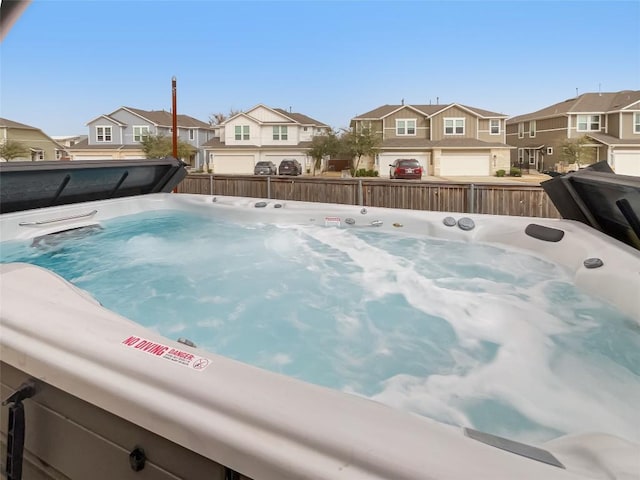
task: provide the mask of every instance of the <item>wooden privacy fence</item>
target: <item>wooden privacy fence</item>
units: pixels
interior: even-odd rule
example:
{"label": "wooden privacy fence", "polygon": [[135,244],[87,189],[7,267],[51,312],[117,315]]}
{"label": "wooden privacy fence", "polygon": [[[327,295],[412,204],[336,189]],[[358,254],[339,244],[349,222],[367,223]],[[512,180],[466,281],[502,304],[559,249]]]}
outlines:
{"label": "wooden privacy fence", "polygon": [[178,187],[179,193],[233,196],[334,203],[434,211],[559,218],[559,213],[541,187],[537,185],[506,183],[442,183],[427,181],[394,181],[368,177],[356,178],[305,177],[193,174],[187,176]]}

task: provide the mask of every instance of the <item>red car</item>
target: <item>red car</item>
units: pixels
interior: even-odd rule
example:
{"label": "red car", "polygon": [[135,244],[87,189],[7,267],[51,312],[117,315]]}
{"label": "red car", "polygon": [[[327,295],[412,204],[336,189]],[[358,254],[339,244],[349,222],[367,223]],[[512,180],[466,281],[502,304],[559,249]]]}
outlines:
{"label": "red car", "polygon": [[396,159],[393,164],[390,164],[390,179],[416,179],[420,180],[422,176],[422,167],[416,159]]}

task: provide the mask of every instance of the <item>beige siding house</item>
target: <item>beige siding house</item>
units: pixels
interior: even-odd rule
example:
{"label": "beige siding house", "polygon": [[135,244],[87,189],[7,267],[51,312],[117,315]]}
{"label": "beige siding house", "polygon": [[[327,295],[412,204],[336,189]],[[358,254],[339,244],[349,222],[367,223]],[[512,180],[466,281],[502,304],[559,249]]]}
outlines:
{"label": "beige siding house", "polygon": [[[26,156],[13,159],[13,161],[36,161],[69,159],[64,147],[45,134],[38,128],[27,125],[6,119],[0,117],[0,143],[3,144],[8,140],[16,141],[22,144],[28,152]],[[7,161],[3,157],[0,161]]]}
{"label": "beige siding house", "polygon": [[253,174],[255,164],[260,161],[271,161],[278,166],[283,159],[297,159],[305,170],[311,167],[311,159],[306,155],[314,136],[327,133],[331,128],[327,125],[303,114],[270,107],[260,104],[245,112],[238,113],[215,127],[215,137],[203,145],[207,162],[207,168],[216,173],[241,174]]}
{"label": "beige siding house", "polygon": [[498,169],[509,170],[510,148],[505,141],[505,125],[506,115],[454,103],[446,105],[385,105],[353,118],[349,126],[357,131],[366,128],[381,135],[382,141],[379,154],[374,158],[365,158],[361,163],[361,167],[377,169],[381,177],[389,176],[389,165],[398,158],[415,159],[419,161],[426,175],[445,176],[485,176],[494,175]]}
{"label": "beige siding house", "polygon": [[[507,119],[507,143],[515,148],[512,152],[511,163],[525,169],[541,171],[550,170],[566,171],[599,161],[606,160],[617,174],[640,176],[640,91],[621,91],[610,93],[586,93],[579,96],[544,108],[535,112]],[[563,144],[582,137],[586,138],[585,151],[577,164],[562,156]]]}

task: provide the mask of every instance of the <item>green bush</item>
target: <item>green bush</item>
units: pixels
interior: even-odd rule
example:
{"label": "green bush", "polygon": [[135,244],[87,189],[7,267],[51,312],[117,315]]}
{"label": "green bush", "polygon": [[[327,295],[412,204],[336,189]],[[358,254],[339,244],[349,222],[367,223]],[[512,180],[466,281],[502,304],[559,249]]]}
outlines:
{"label": "green bush", "polygon": [[357,170],[353,176],[358,177],[376,177],[379,175],[378,171],[377,171],[373,169],[366,169],[362,168]]}
{"label": "green bush", "polygon": [[515,167],[511,167],[510,172],[510,176],[519,177],[521,177],[522,176],[521,169]]}
{"label": "green bush", "polygon": [[496,171],[496,176],[499,177],[504,177],[506,175],[506,171],[503,169],[501,169]]}

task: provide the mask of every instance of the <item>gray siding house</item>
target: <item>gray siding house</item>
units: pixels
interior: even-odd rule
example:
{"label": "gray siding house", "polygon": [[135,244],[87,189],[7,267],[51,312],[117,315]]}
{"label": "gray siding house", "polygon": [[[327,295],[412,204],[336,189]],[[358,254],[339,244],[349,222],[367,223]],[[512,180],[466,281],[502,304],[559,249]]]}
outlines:
{"label": "gray siding house", "polygon": [[[88,137],[69,148],[73,160],[108,160],[145,158],[140,142],[145,135],[160,135],[172,137],[172,127],[173,121],[172,114],[167,111],[149,111],[123,106],[111,113],[98,116],[87,123],[88,129]],[[190,158],[181,159],[196,168],[204,164],[204,158],[201,146],[214,137],[214,129],[207,123],[186,115],[177,115],[178,138],[196,148],[196,153]]]}
{"label": "gray siding house", "polygon": [[[599,161],[606,160],[617,174],[640,176],[640,91],[627,91],[600,93],[588,93],[551,105],[540,110],[511,118],[507,120],[507,143],[515,148],[512,152],[511,163],[526,169],[539,171],[552,170],[562,171],[576,168]],[[586,139],[584,150],[579,163],[572,162],[563,155],[563,145],[578,138]]]}

